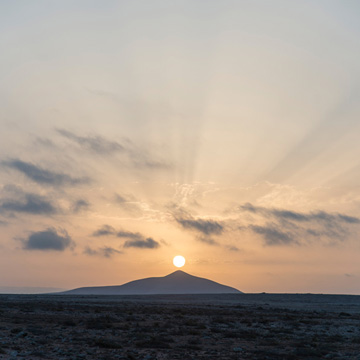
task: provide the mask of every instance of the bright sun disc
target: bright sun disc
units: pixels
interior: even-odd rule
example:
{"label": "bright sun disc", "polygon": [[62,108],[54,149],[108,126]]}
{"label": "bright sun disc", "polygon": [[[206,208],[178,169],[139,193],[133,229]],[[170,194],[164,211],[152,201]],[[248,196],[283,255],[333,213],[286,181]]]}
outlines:
{"label": "bright sun disc", "polygon": [[185,262],[185,258],[182,256],[178,255],[173,258],[173,263],[176,267],[180,267],[184,266]]}

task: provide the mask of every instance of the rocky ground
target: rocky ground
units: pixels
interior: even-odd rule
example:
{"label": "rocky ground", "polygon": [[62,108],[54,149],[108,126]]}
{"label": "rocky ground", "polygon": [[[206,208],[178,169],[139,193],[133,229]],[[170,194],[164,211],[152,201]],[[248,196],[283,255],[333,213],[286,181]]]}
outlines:
{"label": "rocky ground", "polygon": [[[215,359],[360,359],[360,304],[348,301],[329,304],[329,299],[311,302],[303,298],[297,302],[290,298],[280,301],[270,295],[255,295],[251,298],[244,295],[228,296],[177,297],[88,297],[0,295],[0,359],[72,359],[76,360],[87,359],[148,359]],[[359,302],[358,297],[352,298]]]}

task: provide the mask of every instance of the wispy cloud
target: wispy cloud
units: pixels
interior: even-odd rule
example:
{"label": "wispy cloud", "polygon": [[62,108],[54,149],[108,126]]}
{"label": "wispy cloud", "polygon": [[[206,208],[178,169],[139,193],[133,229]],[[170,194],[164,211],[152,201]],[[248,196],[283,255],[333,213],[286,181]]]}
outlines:
{"label": "wispy cloud", "polygon": [[106,246],[95,250],[89,247],[87,247],[85,248],[83,253],[87,255],[94,256],[99,256],[109,258],[114,255],[118,254],[122,254],[122,251],[118,250],[114,248]]}
{"label": "wispy cloud", "polygon": [[54,172],[43,168],[28,162],[25,162],[18,159],[12,159],[7,161],[3,161],[2,164],[4,166],[18,171],[33,181],[39,184],[45,185],[58,186],[70,186],[89,183],[90,179],[88,177],[76,178],[64,173]]}
{"label": "wispy cloud", "polygon": [[296,239],[295,234],[290,234],[286,232],[279,230],[276,225],[270,225],[272,224],[263,226],[255,225],[250,225],[249,227],[253,232],[257,234],[262,235],[267,245],[286,245],[298,243]]}
{"label": "wispy cloud", "polygon": [[114,197],[115,201],[116,204],[125,211],[132,214],[138,214],[138,215],[142,213],[142,210],[140,206],[140,202],[132,195],[124,194],[120,194],[116,193]]}
{"label": "wispy cloud", "polygon": [[138,248],[143,248],[154,249],[160,247],[160,243],[156,241],[149,237],[147,239],[145,236],[138,232],[119,231],[118,233],[117,231],[117,237],[130,239],[125,242],[124,245],[125,248],[133,247]]}
{"label": "wispy cloud", "polygon": [[360,224],[360,220],[359,218],[337,213],[334,214],[323,211],[315,211],[307,213],[295,212],[295,211],[280,209],[271,208],[257,207],[249,203],[240,206],[240,209],[244,211],[275,217],[279,220],[287,220],[297,222],[309,222],[313,221],[330,223],[331,222],[338,222],[352,224]]}
{"label": "wispy cloud", "polygon": [[56,129],[57,133],[74,143],[84,150],[89,151],[98,155],[108,155],[123,154],[132,166],[136,168],[157,169],[166,169],[171,168],[171,164],[164,160],[155,156],[149,151],[138,147],[128,139],[122,139],[122,142],[111,140],[99,135],[91,136],[80,136],[74,133],[64,129]]}
{"label": "wispy cloud", "polygon": [[144,236],[138,232],[134,232],[124,231],[122,230],[116,233],[116,235],[117,237],[122,238],[127,238],[131,239],[138,240],[144,239]]}
{"label": "wispy cloud", "polygon": [[159,247],[160,245],[159,243],[151,238],[145,238],[147,239],[135,240],[129,240],[124,243],[124,247],[127,248],[132,247],[137,248],[141,248],[154,249]]}
{"label": "wispy cloud", "polygon": [[35,194],[29,193],[23,193],[21,192],[16,199],[5,199],[0,202],[0,212],[14,212],[31,214],[38,215],[51,215],[55,214],[59,212],[58,208],[52,203],[52,201],[43,196]]}
{"label": "wispy cloud", "polygon": [[240,251],[238,247],[232,245],[229,245],[225,247],[230,251],[236,252]]}
{"label": "wispy cloud", "polygon": [[49,228],[43,231],[34,232],[29,235],[28,238],[23,240],[23,248],[26,250],[59,251],[63,251],[68,248],[72,248],[76,245],[71,238],[65,230],[61,229],[57,231],[57,230],[53,228]]}
{"label": "wispy cloud", "polygon": [[210,245],[218,245],[218,242],[212,237],[222,235],[225,230],[224,225],[218,221],[210,219],[194,218],[191,214],[184,210],[180,208],[176,208],[174,216],[175,221],[184,229],[193,232],[196,236],[197,240]]}
{"label": "wispy cloud", "polygon": [[111,141],[101,136],[79,136],[69,131],[62,129],[57,129],[57,132],[62,136],[74,142],[78,145],[83,148],[91,151],[98,154],[108,154],[125,151],[125,147],[117,141]]}
{"label": "wispy cloud", "polygon": [[216,242],[213,238],[206,236],[198,236],[197,238],[199,241],[209,245],[219,245],[217,241]]}
{"label": "wispy cloud", "polygon": [[218,222],[213,220],[195,219],[185,219],[179,218],[181,219],[176,219],[176,220],[183,228],[194,231],[199,232],[205,235],[219,235],[224,231],[224,227]]}
{"label": "wispy cloud", "polygon": [[90,203],[86,200],[82,199],[78,199],[80,200],[75,201],[72,206],[72,210],[74,213],[78,213],[82,211],[88,210],[90,207]]}
{"label": "wispy cloud", "polygon": [[96,237],[109,236],[115,236],[119,238],[127,239],[124,244],[124,248],[128,248],[132,247],[137,248],[143,248],[154,249],[160,247],[160,243],[150,237],[147,237],[142,234],[138,232],[134,232],[123,230],[118,231],[113,227],[109,225],[103,225],[103,226],[94,232],[93,232],[92,236]]}
{"label": "wispy cloud", "polygon": [[308,242],[315,238],[320,239],[328,239],[334,241],[340,241],[344,239],[349,235],[350,227],[356,225],[360,224],[359,218],[339,213],[331,213],[323,211],[314,211],[306,213],[283,209],[259,207],[248,203],[239,207],[239,211],[250,213],[256,217],[253,221],[258,222],[241,228],[250,230],[256,234],[261,235],[267,245],[288,245],[295,244],[300,245]]}
{"label": "wispy cloud", "polygon": [[97,237],[113,235],[117,234],[116,233],[116,229],[109,225],[104,224],[101,228],[100,228],[92,233],[92,236]]}

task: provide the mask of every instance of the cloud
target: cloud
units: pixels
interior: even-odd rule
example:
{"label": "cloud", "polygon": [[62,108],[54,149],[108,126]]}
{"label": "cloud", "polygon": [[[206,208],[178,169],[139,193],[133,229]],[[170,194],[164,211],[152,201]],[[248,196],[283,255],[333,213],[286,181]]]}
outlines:
{"label": "cloud", "polygon": [[241,228],[250,230],[256,234],[261,235],[267,245],[287,245],[296,244],[300,245],[315,239],[324,239],[330,241],[340,241],[346,238],[350,232],[352,226],[360,224],[359,218],[339,213],[330,213],[318,210],[306,213],[283,209],[259,207],[248,203],[239,207],[240,211],[249,213],[255,216],[251,221],[261,222],[261,224],[251,224]]}
{"label": "cloud", "polygon": [[58,232],[53,228],[49,228],[43,231],[35,232],[31,233],[27,239],[23,240],[23,248],[27,250],[35,250],[52,251],[50,250],[59,251],[63,251],[68,248],[73,248],[75,245],[71,238],[65,230],[59,230]]}
{"label": "cloud", "polygon": [[218,242],[217,242],[213,239],[209,237],[201,236],[200,235],[197,239],[200,241],[209,245],[219,245]]}
{"label": "cloud", "polygon": [[112,235],[115,235],[116,233],[116,231],[112,226],[108,225],[103,225],[102,227],[94,232],[93,232],[92,236],[97,237]]}
{"label": "cloud", "polygon": [[115,195],[115,201],[120,204],[127,203],[129,201],[127,196],[118,194],[117,192]]}
{"label": "cloud", "polygon": [[85,210],[89,209],[90,205],[91,204],[87,201],[83,199],[79,199],[72,205],[72,209],[74,213],[78,213]]}
{"label": "cloud", "polygon": [[34,144],[36,145],[39,145],[43,147],[50,148],[56,148],[56,145],[54,144],[52,140],[46,138],[38,137],[34,140]]}
{"label": "cloud", "polygon": [[240,251],[238,247],[231,245],[227,245],[229,246],[224,246],[230,251],[236,252]]}
{"label": "cloud", "polygon": [[285,245],[297,243],[296,239],[292,236],[291,235],[276,228],[276,226],[272,225],[262,226],[254,225],[250,225],[249,228],[254,232],[257,234],[262,235],[267,245],[280,245],[285,244]]}
{"label": "cloud", "polygon": [[139,201],[132,195],[127,195],[115,193],[115,203],[124,210],[129,213],[136,214],[140,215],[142,212]]}
{"label": "cloud", "polygon": [[117,232],[116,236],[120,238],[127,238],[137,240],[143,240],[144,238],[145,237],[141,234],[137,232],[136,233],[132,232],[124,231],[121,231]]}
{"label": "cloud", "polygon": [[359,218],[337,213],[333,214],[322,211],[317,211],[306,213],[297,212],[289,210],[270,208],[256,207],[249,203],[244,204],[239,207],[241,210],[251,212],[257,214],[261,214],[265,216],[271,216],[276,218],[279,220],[286,220],[296,222],[310,222],[314,221],[319,222],[327,222],[325,223],[337,222],[351,224],[360,224],[360,220]]}
{"label": "cloud", "polygon": [[122,230],[118,231],[110,225],[104,225],[99,229],[97,230],[91,235],[97,237],[113,235],[119,238],[128,239],[123,246],[126,248],[132,247],[139,248],[145,248],[154,249],[160,247],[160,243],[154,240],[150,237],[146,237],[142,234],[138,232],[133,232]]}
{"label": "cloud", "polygon": [[224,231],[224,227],[219,222],[212,220],[194,219],[190,219],[176,218],[176,221],[185,229],[192,230],[200,233],[206,235],[220,235]]}
{"label": "cloud", "polygon": [[44,169],[31,163],[22,161],[17,159],[11,159],[13,160],[3,161],[2,165],[16,170],[22,173],[27,177],[35,182],[39,184],[45,185],[58,186],[75,185],[86,184],[90,182],[90,179],[86,177],[78,178],[74,178],[67,174],[54,172]]}
{"label": "cloud", "polygon": [[141,248],[145,248],[154,249],[160,247],[160,244],[156,241],[149,237],[147,238],[143,235],[142,234],[137,232],[119,231],[116,235],[117,237],[130,239],[125,242],[124,245],[125,248],[132,247]]}
{"label": "cloud", "polygon": [[110,141],[100,136],[79,136],[69,131],[62,129],[57,129],[57,132],[64,137],[74,142],[80,146],[95,153],[104,155],[113,153],[117,152],[121,152],[125,151],[125,147],[121,144],[115,141]]}
{"label": "cloud", "polygon": [[129,240],[124,243],[124,247],[127,248],[132,247],[139,248],[143,248],[154,249],[159,247],[160,245],[159,243],[151,238],[146,238],[148,239],[138,240]]}
{"label": "cloud", "polygon": [[45,197],[36,194],[28,193],[19,193],[21,199],[15,199],[3,200],[0,204],[0,211],[25,213],[39,215],[50,215],[58,213],[58,209],[54,206],[50,200]]}
{"label": "cloud", "polygon": [[183,209],[175,206],[175,214],[173,214],[175,221],[184,229],[192,232],[196,234],[196,239],[201,242],[205,243],[209,245],[220,245],[217,241],[213,239],[213,236],[218,236],[222,234],[225,230],[224,225],[217,221],[209,219],[194,218],[190,213]]}
{"label": "cloud", "polygon": [[162,169],[166,169],[171,168],[171,164],[161,159],[154,158],[150,153],[150,151],[138,148],[128,139],[124,139],[122,143],[110,140],[98,135],[94,136],[81,136],[74,134],[74,133],[64,129],[55,129],[59,134],[69,140],[75,143],[82,148],[93,153],[100,155],[110,155],[118,153],[124,154],[135,168]]}
{"label": "cloud", "polygon": [[122,254],[122,251],[115,249],[111,247],[105,247],[95,250],[89,247],[86,247],[83,253],[92,256],[100,256],[108,258],[116,254]]}
{"label": "cloud", "polygon": [[171,169],[173,165],[169,162],[162,159],[155,159],[151,157],[148,153],[148,151],[142,150],[129,150],[129,156],[133,164],[136,168],[146,168],[150,170],[165,169]]}

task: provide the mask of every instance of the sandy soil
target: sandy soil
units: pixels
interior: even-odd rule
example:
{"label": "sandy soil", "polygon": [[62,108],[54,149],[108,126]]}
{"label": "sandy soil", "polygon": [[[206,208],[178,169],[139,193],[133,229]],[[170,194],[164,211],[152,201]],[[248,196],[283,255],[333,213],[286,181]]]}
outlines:
{"label": "sandy soil", "polygon": [[130,296],[112,296],[0,295],[0,359],[101,359],[142,359],[146,360],[179,359],[360,359],[360,296],[255,294],[236,294],[232,295]]}

